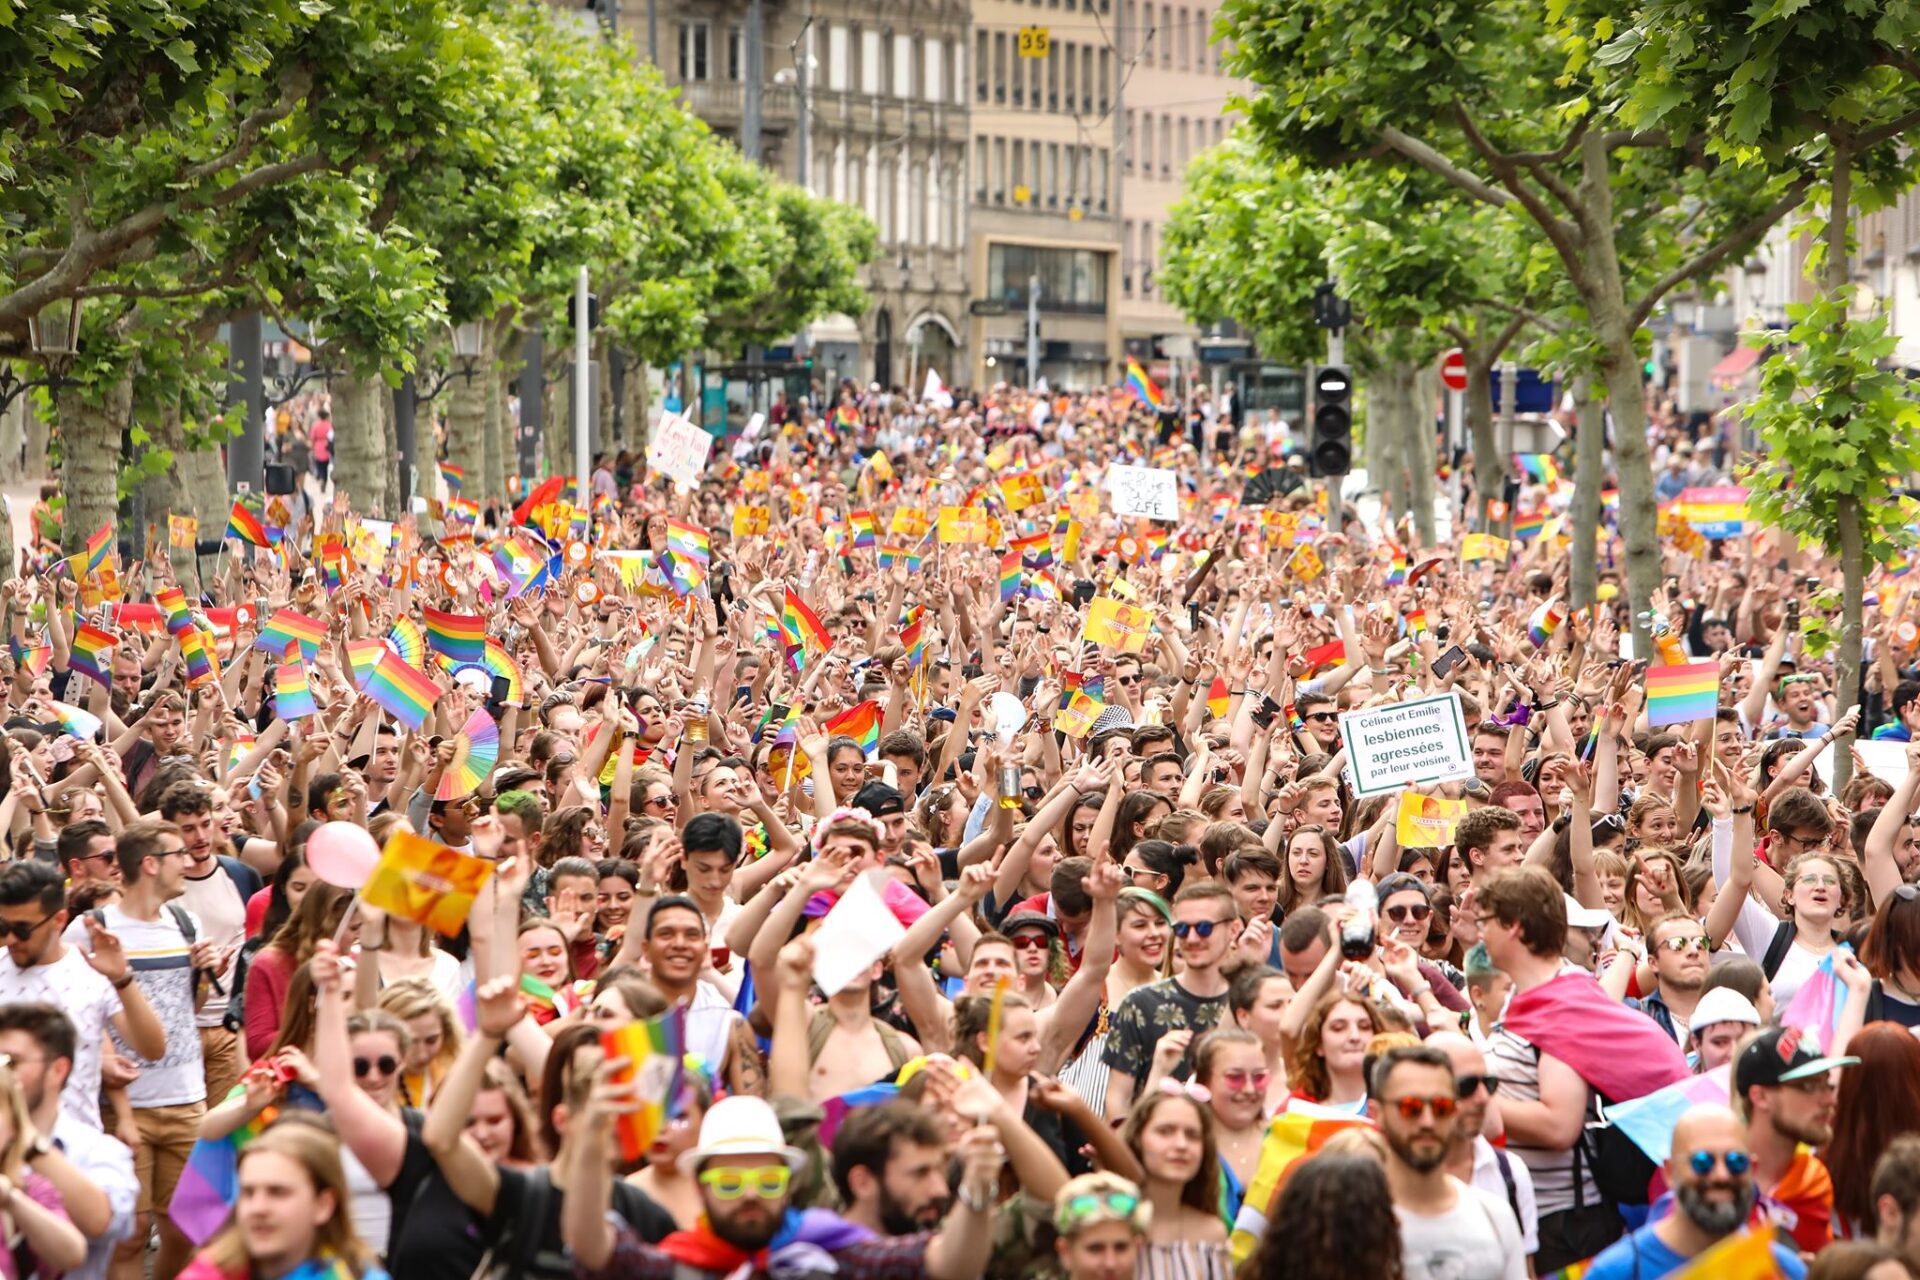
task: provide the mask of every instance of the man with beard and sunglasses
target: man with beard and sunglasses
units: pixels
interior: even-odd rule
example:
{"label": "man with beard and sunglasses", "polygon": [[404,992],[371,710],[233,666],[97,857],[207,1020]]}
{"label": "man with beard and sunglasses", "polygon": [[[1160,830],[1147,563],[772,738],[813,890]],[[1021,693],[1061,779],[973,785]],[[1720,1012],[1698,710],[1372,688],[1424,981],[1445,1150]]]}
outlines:
{"label": "man with beard and sunglasses", "polygon": [[[1689,1261],[1745,1226],[1752,1216],[1758,1197],[1746,1127],[1729,1108],[1716,1104],[1703,1104],[1690,1109],[1675,1126],[1665,1172],[1673,1194],[1673,1212],[1615,1242],[1590,1262],[1583,1280],[1656,1280],[1687,1267]],[[1779,1276],[1799,1280],[1807,1270],[1792,1247],[1775,1241],[1771,1248]]]}
{"label": "man with beard and sunglasses", "polygon": [[1482,1191],[1450,1174],[1446,1167],[1460,1121],[1456,1076],[1444,1051],[1422,1044],[1389,1049],[1376,1063],[1372,1072],[1370,1111],[1388,1145],[1387,1178],[1400,1228],[1408,1280],[1528,1280],[1527,1258],[1518,1222],[1505,1199]]}
{"label": "man with beard and sunglasses", "polygon": [[1482,1049],[1463,1033],[1447,1031],[1432,1034],[1422,1043],[1445,1053],[1455,1072],[1458,1119],[1445,1167],[1449,1173],[1466,1183],[1506,1201],[1519,1223],[1524,1251],[1530,1255],[1538,1248],[1538,1208],[1531,1175],[1524,1162],[1494,1144],[1486,1135],[1504,1131],[1498,1116],[1498,1079],[1489,1073]]}

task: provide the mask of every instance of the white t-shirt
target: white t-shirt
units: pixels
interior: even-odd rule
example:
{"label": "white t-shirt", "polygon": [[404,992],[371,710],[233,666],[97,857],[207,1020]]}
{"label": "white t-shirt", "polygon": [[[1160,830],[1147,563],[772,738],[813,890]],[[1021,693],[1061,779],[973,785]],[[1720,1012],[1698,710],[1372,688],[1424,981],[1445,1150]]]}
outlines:
{"label": "white t-shirt", "polygon": [[1504,1197],[1495,1197],[1450,1177],[1459,1197],[1453,1210],[1434,1217],[1415,1214],[1397,1206],[1395,1212],[1401,1226],[1407,1280],[1527,1280],[1526,1254],[1516,1220]]}
{"label": "white t-shirt", "polygon": [[63,1280],[106,1280],[114,1251],[120,1242],[132,1236],[140,1188],[130,1148],[62,1110],[55,1121],[50,1138],[79,1172],[106,1194],[110,1209],[110,1221],[104,1235],[88,1239],[87,1259],[80,1268],[66,1272]]}
{"label": "white t-shirt", "polygon": [[60,961],[23,970],[0,948],[0,1003],[34,1002],[51,1004],[63,1010],[75,1026],[76,1046],[74,1066],[61,1098],[61,1109],[95,1130],[103,1128],[98,1102],[101,1082],[102,1043],[110,1028],[110,1019],[122,1012],[122,1001],[107,979],[94,970],[81,952],[69,946]]}
{"label": "white t-shirt", "polygon": [[[231,949],[227,967],[219,976],[221,987],[231,994],[239,957],[239,949],[246,940],[246,904],[233,879],[216,860],[212,873],[199,879],[186,878],[180,904],[190,911],[201,930],[199,940],[211,943],[217,949]],[[228,996],[212,991],[196,1016],[197,1027],[204,1029],[222,1026],[227,1009]]]}
{"label": "white t-shirt", "polygon": [[[1531,1174],[1524,1161],[1513,1155],[1498,1151],[1484,1135],[1476,1135],[1470,1185],[1508,1204],[1511,1210],[1517,1201],[1523,1251],[1530,1255],[1538,1251],[1538,1211]],[[1513,1194],[1509,1198],[1506,1177],[1502,1173],[1500,1161],[1503,1154],[1506,1159],[1506,1169],[1513,1181]]]}
{"label": "white t-shirt", "polygon": [[[204,1100],[206,1093],[200,1041],[196,1024],[189,946],[172,911],[164,907],[158,920],[148,922],[129,916],[116,904],[102,908],[105,929],[119,940],[131,964],[134,979],[158,1017],[166,1036],[166,1055],[157,1063],[141,1057],[115,1032],[111,1033],[116,1051],[139,1066],[139,1075],[127,1088],[128,1101],[136,1108],[186,1105]],[[72,949],[89,945],[85,919],[74,919],[62,939]],[[198,937],[199,921],[192,920]]]}

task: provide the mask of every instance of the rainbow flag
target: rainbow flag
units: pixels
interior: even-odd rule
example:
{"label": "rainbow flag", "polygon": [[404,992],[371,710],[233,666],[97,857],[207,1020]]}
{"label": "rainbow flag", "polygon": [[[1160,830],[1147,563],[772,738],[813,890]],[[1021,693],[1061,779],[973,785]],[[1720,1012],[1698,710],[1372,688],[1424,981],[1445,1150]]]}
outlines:
{"label": "rainbow flag", "polygon": [[667,539],[666,568],[670,585],[682,596],[691,594],[705,581],[711,553],[710,537],[706,531],[696,526],[669,518]]}
{"label": "rainbow flag", "polygon": [[465,474],[464,468],[443,461],[439,466],[440,473],[451,493],[457,494],[463,489]]}
{"label": "rainbow flag", "polygon": [[1557,465],[1551,454],[1546,453],[1514,454],[1515,461],[1523,472],[1534,482],[1552,487],[1560,481],[1560,475]]}
{"label": "rainbow flag", "polygon": [[1713,718],[1718,707],[1719,665],[1716,660],[1697,663],[1654,667],[1646,672],[1647,713],[1649,727],[1655,728]]}
{"label": "rainbow flag", "polygon": [[1019,593],[1022,582],[1022,572],[1021,557],[1019,551],[1010,551],[1002,558],[999,582],[999,598],[1002,603],[1012,601]]}
{"label": "rainbow flag", "polygon": [[925,612],[924,606],[914,605],[906,611],[899,634],[900,643],[906,648],[909,669],[918,668],[925,660],[924,616]]}
{"label": "rainbow flag", "polygon": [[187,632],[180,637],[179,641],[186,664],[188,684],[190,688],[198,688],[219,678],[213,654],[201,632],[197,628]]}
{"label": "rainbow flag", "polygon": [[191,610],[184,591],[176,586],[160,589],[155,595],[155,602],[165,614],[167,630],[177,637],[193,627]]}
{"label": "rainbow flag", "polygon": [[283,608],[275,611],[261,631],[253,647],[276,656],[284,656],[289,649],[297,644],[304,659],[310,661],[314,659],[326,637],[326,627],[324,623],[289,608]]}
{"label": "rainbow flag", "polygon": [[275,712],[283,720],[289,721],[317,714],[318,709],[311,691],[304,663],[296,658],[279,664],[276,669],[275,694]]}
{"label": "rainbow flag", "polygon": [[260,548],[269,547],[273,542],[258,516],[248,509],[242,500],[236,499],[230,515],[225,537],[238,539]]}
{"label": "rainbow flag", "polygon": [[56,721],[63,732],[79,740],[88,742],[95,741],[102,727],[102,721],[87,711],[69,704],[49,699],[46,706],[52,711]]}
{"label": "rainbow flag", "polygon": [[[196,1140],[167,1207],[167,1216],[196,1245],[204,1244],[226,1225],[238,1200],[238,1160],[241,1149],[278,1118],[279,1108],[271,1105],[230,1135],[220,1140]],[[234,1085],[226,1100],[245,1094],[245,1084]]]}
{"label": "rainbow flag", "polygon": [[780,622],[783,639],[788,649],[788,660],[796,672],[802,670],[806,661],[811,658],[824,657],[831,648],[831,640],[817,616],[790,586],[785,589],[784,607]]}
{"label": "rainbow flag", "polygon": [[624,1157],[630,1162],[642,1159],[672,1118],[681,1112],[686,1052],[685,1006],[678,1006],[657,1017],[630,1023],[601,1034],[601,1042],[606,1059],[625,1059],[629,1065],[621,1072],[621,1082],[637,1081],[641,1107],[621,1116],[617,1123]]}
{"label": "rainbow flag", "polygon": [[486,644],[483,666],[497,679],[502,677],[508,681],[506,701],[517,705],[524,700],[522,675],[518,664],[499,642],[489,639]]}
{"label": "rainbow flag", "polygon": [[52,657],[52,646],[48,644],[35,645],[19,638],[10,638],[9,647],[16,664],[32,678],[37,678],[48,670]]}
{"label": "rainbow flag", "polygon": [[881,715],[879,704],[869,699],[825,722],[824,729],[829,735],[844,735],[852,738],[860,744],[864,754],[871,758],[877,748]]}
{"label": "rainbow flag", "polygon": [[403,616],[397,619],[389,632],[387,639],[394,649],[409,665],[424,671],[426,667],[427,655],[425,634],[419,623],[412,618]]}
{"label": "rainbow flag", "polygon": [[1514,538],[1524,542],[1540,536],[1550,518],[1548,513],[1542,509],[1516,515],[1512,528],[1512,534]]}
{"label": "rainbow flag", "polygon": [[1126,388],[1141,401],[1156,412],[1162,411],[1167,408],[1167,401],[1163,392],[1153,383],[1136,359],[1128,358],[1125,382]]}
{"label": "rainbow flag", "polygon": [[426,644],[433,651],[456,663],[483,663],[486,637],[485,620],[479,616],[463,615],[422,607],[421,614]]}
{"label": "rainbow flag", "polygon": [[361,690],[413,731],[420,730],[441,694],[438,685],[423,673],[408,665],[399,655],[379,641],[374,641],[382,650],[378,660],[359,686]]}
{"label": "rainbow flag", "polygon": [[1224,718],[1229,710],[1231,699],[1227,683],[1223,676],[1217,676],[1211,682],[1207,699],[1208,713],[1215,719]]}
{"label": "rainbow flag", "polygon": [[113,525],[111,520],[86,540],[87,573],[97,573],[106,560],[113,541]]}
{"label": "rainbow flag", "polygon": [[883,545],[878,552],[878,565],[882,568],[889,567],[897,561],[903,562],[911,573],[918,573],[922,563],[922,556],[916,553],[913,549],[899,546]]}
{"label": "rainbow flag", "polygon": [[348,641],[347,647],[350,668],[356,687],[363,686],[377,665],[382,655],[391,650],[391,646],[376,637]]}
{"label": "rainbow flag", "polygon": [[103,685],[109,685],[112,651],[119,641],[116,635],[83,621],[77,625],[70,644],[69,666],[71,670],[86,676]]}
{"label": "rainbow flag", "polygon": [[800,719],[800,708],[796,705],[791,707],[777,703],[770,703],[766,712],[752,734],[752,741],[757,744],[763,737],[767,728],[777,720],[776,735],[784,735]]}
{"label": "rainbow flag", "polygon": [[1427,631],[1428,627],[1424,608],[1417,608],[1409,611],[1405,616],[1406,634],[1409,639],[1416,639]]}
{"label": "rainbow flag", "polygon": [[508,583],[508,596],[518,596],[543,570],[546,563],[546,556],[531,549],[518,533],[506,538],[496,545],[493,552],[493,561],[502,578]]}
{"label": "rainbow flag", "polygon": [[1319,1150],[1333,1135],[1347,1129],[1370,1125],[1370,1121],[1296,1098],[1270,1122],[1262,1144],[1255,1174],[1231,1230],[1230,1249],[1236,1264],[1246,1261],[1266,1233],[1268,1222],[1264,1207],[1271,1208],[1295,1163]]}
{"label": "rainbow flag", "polygon": [[1050,532],[1044,531],[1010,541],[1009,552],[1018,552],[1025,567],[1032,569],[1044,568],[1055,562]]}
{"label": "rainbow flag", "polygon": [[1529,624],[1529,637],[1534,648],[1543,648],[1566,620],[1567,610],[1557,597],[1552,597],[1532,613]]}
{"label": "rainbow flag", "polygon": [[853,548],[858,549],[870,549],[876,547],[876,523],[874,513],[870,510],[855,510],[850,513],[850,520],[854,533]]}

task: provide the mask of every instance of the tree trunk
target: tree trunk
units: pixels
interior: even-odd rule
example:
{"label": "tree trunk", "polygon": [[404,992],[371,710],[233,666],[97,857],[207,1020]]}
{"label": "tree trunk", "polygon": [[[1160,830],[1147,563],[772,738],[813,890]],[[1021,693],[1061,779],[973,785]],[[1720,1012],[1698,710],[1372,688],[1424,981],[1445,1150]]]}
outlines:
{"label": "tree trunk", "polygon": [[386,446],[386,436],[380,402],[390,394],[383,380],[345,373],[332,381],[334,440],[333,478],[336,491],[348,495],[353,510],[362,515],[378,515],[387,512],[386,476],[389,468]]}
{"label": "tree trunk", "polygon": [[1437,541],[1435,514],[1435,453],[1436,435],[1433,409],[1439,396],[1438,376],[1430,361],[1418,367],[1414,378],[1407,444],[1408,471],[1410,478],[1409,500],[1414,519],[1415,533],[1422,547],[1433,547]]}
{"label": "tree trunk", "polygon": [[[1842,496],[1836,506],[1843,585],[1840,646],[1836,658],[1837,687],[1834,710],[1836,717],[1860,702],[1860,669],[1862,652],[1864,553],[1859,504],[1855,498]],[[1849,233],[1852,177],[1851,156],[1841,139],[1833,140],[1834,158],[1826,233],[1826,291],[1838,295],[1850,286]],[[1853,737],[1835,738],[1832,771],[1832,789],[1837,796],[1846,786],[1851,776]],[[1848,323],[1844,312],[1837,324],[1844,326]]]}
{"label": "tree trunk", "polygon": [[61,486],[67,501],[63,522],[62,550],[69,555],[83,549],[88,537],[115,518],[118,504],[117,486],[123,434],[131,416],[132,380],[130,373],[122,375],[107,388],[101,405],[87,404],[78,385],[61,388],[54,397],[62,441]]}
{"label": "tree trunk", "polygon": [[[187,505],[176,510],[175,514],[191,514],[198,522],[198,540],[218,541],[224,531],[232,502],[222,450],[218,444],[210,442],[203,447],[176,452],[174,469],[178,474]],[[196,552],[183,549],[169,553],[181,585],[199,587],[201,566]],[[211,572],[216,561],[210,556],[205,569]]]}
{"label": "tree trunk", "polygon": [[173,462],[165,471],[147,478],[140,487],[145,522],[153,528],[140,530],[143,545],[157,545],[167,556],[177,580],[184,584],[192,584],[194,580],[193,550],[172,548],[168,522],[169,515],[193,515],[196,509],[187,488],[188,474],[183,462],[188,449],[178,404],[169,404],[148,423],[151,439],[150,448],[164,448],[172,453]]}
{"label": "tree trunk", "polygon": [[[447,402],[446,461],[464,470],[467,485],[476,487],[484,482],[486,471],[484,432],[486,428],[487,386],[494,376],[491,349],[483,326],[482,342],[471,379],[460,372],[454,373],[443,395]],[[428,466],[429,451],[422,450],[423,469]]]}
{"label": "tree trunk", "polygon": [[1473,471],[1477,510],[1477,527],[1483,530],[1490,528],[1489,503],[1504,493],[1510,463],[1501,454],[1497,442],[1490,380],[1491,370],[1498,356],[1470,347],[1464,350],[1469,384],[1465,395],[1466,411],[1474,460]]}
{"label": "tree trunk", "polygon": [[48,476],[51,470],[48,458],[49,424],[48,417],[37,410],[34,394],[22,396],[20,403],[24,421],[25,451],[24,470],[27,476],[35,478]]}
{"label": "tree trunk", "polygon": [[497,499],[504,493],[503,450],[506,444],[505,392],[499,366],[495,364],[486,382],[484,446],[484,467],[479,479],[478,492],[465,495],[482,506],[483,511],[489,500]]}
{"label": "tree trunk", "polygon": [[412,393],[412,383],[404,383],[400,389],[390,389],[382,402],[382,436],[385,446],[387,462],[385,471],[388,500],[386,518],[397,520],[404,518],[410,512],[410,497],[405,488],[401,455],[397,428],[399,412],[395,397]]}
{"label": "tree trunk", "polygon": [[1569,609],[1585,608],[1596,601],[1599,560],[1597,542],[1602,489],[1604,485],[1605,407],[1593,394],[1591,379],[1583,375],[1574,380],[1572,390],[1578,417],[1572,510],[1571,559],[1569,582]]}
{"label": "tree trunk", "polygon": [[632,360],[627,366],[622,386],[623,418],[624,428],[623,447],[636,453],[644,454],[649,434],[648,365],[638,360]]}
{"label": "tree trunk", "polygon": [[590,458],[612,451],[614,435],[614,391],[612,374],[613,348],[607,337],[596,335],[591,350],[596,376],[595,395],[598,417],[589,452]]}
{"label": "tree trunk", "polygon": [[11,483],[28,477],[23,474],[22,459],[29,395],[20,394],[0,417],[0,482]]}

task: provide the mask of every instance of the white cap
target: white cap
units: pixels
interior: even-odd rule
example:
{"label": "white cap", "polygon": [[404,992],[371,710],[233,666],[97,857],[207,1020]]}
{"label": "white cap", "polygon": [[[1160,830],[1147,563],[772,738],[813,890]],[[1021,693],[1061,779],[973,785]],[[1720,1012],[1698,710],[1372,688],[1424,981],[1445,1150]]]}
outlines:
{"label": "white cap", "polygon": [[1574,897],[1563,893],[1569,927],[1586,929],[1603,928],[1614,922],[1612,916],[1607,910],[1588,908],[1579,903]]}
{"label": "white cap", "polygon": [[1717,1023],[1736,1022],[1758,1027],[1763,1023],[1756,1006],[1741,993],[1728,987],[1716,987],[1704,993],[1698,1002],[1688,1024],[1688,1030],[1694,1033]]}
{"label": "white cap", "polygon": [[698,1144],[680,1155],[678,1163],[683,1173],[694,1175],[706,1160],[735,1156],[775,1155],[782,1157],[796,1173],[804,1168],[807,1158],[805,1153],[786,1144],[778,1117],[772,1106],[762,1098],[740,1093],[716,1102],[706,1113],[701,1124]]}

